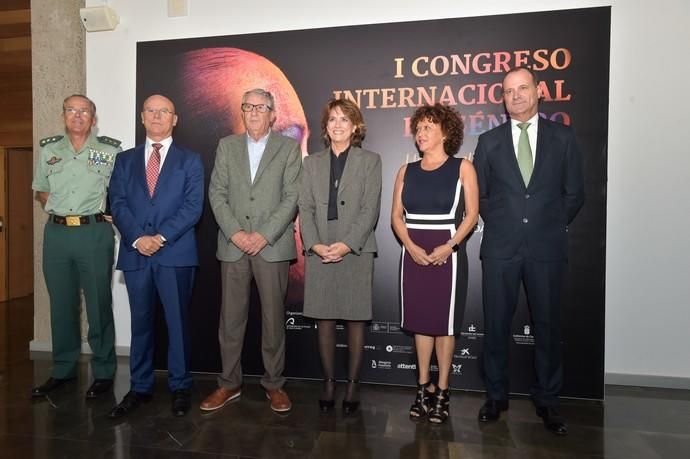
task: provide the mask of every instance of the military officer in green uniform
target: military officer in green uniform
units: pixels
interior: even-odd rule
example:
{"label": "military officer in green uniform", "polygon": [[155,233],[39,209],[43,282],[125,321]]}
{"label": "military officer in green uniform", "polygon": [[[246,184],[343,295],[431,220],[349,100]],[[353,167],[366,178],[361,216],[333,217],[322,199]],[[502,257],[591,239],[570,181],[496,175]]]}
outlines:
{"label": "military officer in green uniform", "polygon": [[65,135],[51,136],[40,141],[41,149],[32,186],[49,217],[44,230],[43,255],[43,269],[50,300],[53,360],[52,376],[43,384],[32,389],[32,396],[37,397],[44,395],[76,377],[78,360],[81,350],[80,315],[80,291],[83,290],[88,321],[88,342],[92,351],[91,365],[94,382],[87,391],[86,398],[93,398],[110,390],[116,369],[115,336],[112,307],[111,284],[114,249],[114,235],[110,217],[105,215],[107,199],[107,188],[116,156],[121,151],[120,141],[104,136],[97,137],[92,130],[96,123],[96,108],[94,103],[84,95],[71,95],[64,100],[62,117],[65,125]]}

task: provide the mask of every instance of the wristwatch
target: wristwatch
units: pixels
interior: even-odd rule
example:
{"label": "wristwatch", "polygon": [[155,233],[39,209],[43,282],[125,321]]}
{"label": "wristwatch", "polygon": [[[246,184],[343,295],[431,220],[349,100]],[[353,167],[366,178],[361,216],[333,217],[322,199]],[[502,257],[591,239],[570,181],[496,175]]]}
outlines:
{"label": "wristwatch", "polygon": [[453,252],[457,252],[459,248],[459,244],[455,244],[452,238],[447,241],[447,243],[451,248]]}

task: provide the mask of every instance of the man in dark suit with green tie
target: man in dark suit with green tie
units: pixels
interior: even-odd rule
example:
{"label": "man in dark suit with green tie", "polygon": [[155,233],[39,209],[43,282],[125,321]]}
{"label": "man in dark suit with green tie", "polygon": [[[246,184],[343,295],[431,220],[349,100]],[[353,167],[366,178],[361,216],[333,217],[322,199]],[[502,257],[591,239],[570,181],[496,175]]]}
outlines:
{"label": "man in dark suit with green tie", "polygon": [[481,249],[485,330],[483,359],[487,399],[478,416],[481,422],[496,420],[508,407],[508,351],[512,319],[517,303],[520,284],[524,285],[531,313],[535,338],[535,380],[532,390],[532,400],[548,431],[561,435],[567,434],[566,423],[558,412],[558,395],[562,385],[563,373],[561,358],[560,294],[567,258],[567,238],[568,226],[584,203],[584,184],[581,158],[573,129],[538,116],[538,104],[541,94],[536,74],[528,67],[518,67],[507,71],[503,83],[503,97],[510,121],[481,135],[476,149],[474,161],[477,172],[480,191],[480,213],[485,225]]}

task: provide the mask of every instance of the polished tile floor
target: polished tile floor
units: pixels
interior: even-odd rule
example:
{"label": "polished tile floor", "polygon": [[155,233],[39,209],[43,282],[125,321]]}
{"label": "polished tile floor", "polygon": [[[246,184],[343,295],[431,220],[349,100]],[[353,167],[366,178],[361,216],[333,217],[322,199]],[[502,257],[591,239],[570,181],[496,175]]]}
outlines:
{"label": "polished tile floor", "polygon": [[690,391],[607,386],[605,403],[565,400],[561,409],[569,422],[570,435],[560,438],[546,432],[527,399],[512,399],[510,410],[496,423],[485,425],[477,423],[476,414],[482,403],[482,394],[458,392],[452,394],[452,415],[447,424],[440,426],[410,422],[406,411],[414,395],[411,388],[362,385],[363,409],[355,415],[343,416],[341,409],[326,415],[319,413],[317,402],[320,384],[316,382],[290,380],[287,387],[294,404],[291,414],[280,416],[272,413],[256,378],[246,381],[241,400],[211,414],[204,414],[196,408],[205,395],[215,388],[213,375],[196,375],[193,396],[194,409],[184,418],[174,418],[171,413],[164,372],[158,374],[154,400],[125,420],[111,421],[104,416],[128,389],[128,361],[121,358],[114,393],[93,401],[85,401],[84,393],[90,382],[86,356],[82,362],[78,380],[59,389],[46,398],[30,400],[30,388],[36,382],[43,382],[50,374],[50,355],[45,353],[29,354],[27,349],[32,330],[19,316],[12,303],[0,303],[2,338],[0,377],[0,458],[210,458],[214,457],[415,458],[674,458],[690,458]]}

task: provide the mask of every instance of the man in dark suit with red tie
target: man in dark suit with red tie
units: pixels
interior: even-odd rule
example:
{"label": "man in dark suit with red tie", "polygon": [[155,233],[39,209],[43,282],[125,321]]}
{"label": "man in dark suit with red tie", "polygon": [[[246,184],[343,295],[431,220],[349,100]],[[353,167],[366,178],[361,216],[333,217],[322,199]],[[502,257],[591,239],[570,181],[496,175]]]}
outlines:
{"label": "man in dark suit with red tie", "polygon": [[144,101],[141,117],[146,133],[146,143],[117,156],[109,190],[113,221],[121,235],[117,268],[123,271],[130,301],[132,337],[130,352],[131,387],[121,402],[110,412],[109,417],[116,418],[126,415],[151,398],[154,386],[153,359],[154,337],[154,318],[156,298],[162,303],[169,336],[168,359],[168,382],[172,395],[172,410],[174,415],[182,416],[189,410],[192,379],[189,370],[190,349],[187,310],[191,295],[198,259],[194,228],[202,213],[204,193],[203,167],[199,155],[174,143],[171,135],[178,118],[173,103],[166,97],[154,94]]}
{"label": "man in dark suit with red tie", "polygon": [[518,67],[507,71],[503,83],[503,97],[510,121],[480,135],[474,159],[480,190],[480,213],[485,225],[481,249],[485,328],[483,357],[487,399],[478,416],[481,422],[498,420],[501,411],[508,410],[508,353],[512,319],[517,303],[520,284],[524,286],[531,313],[535,338],[535,380],[532,390],[532,400],[548,431],[561,435],[568,434],[565,421],[558,412],[558,397],[562,384],[560,301],[562,278],[566,267],[568,226],[584,203],[584,184],[581,158],[573,130],[569,127],[540,117],[537,110],[541,92],[536,75],[530,68]]}

